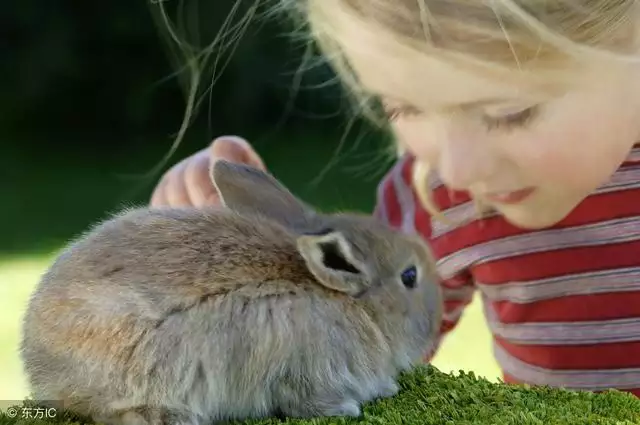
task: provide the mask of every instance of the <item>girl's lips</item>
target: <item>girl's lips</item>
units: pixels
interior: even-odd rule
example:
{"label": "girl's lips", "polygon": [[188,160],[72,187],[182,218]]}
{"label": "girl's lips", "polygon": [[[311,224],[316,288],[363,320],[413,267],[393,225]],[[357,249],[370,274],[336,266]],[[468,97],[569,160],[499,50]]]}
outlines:
{"label": "girl's lips", "polygon": [[487,194],[484,197],[489,200],[497,203],[508,204],[516,204],[521,202],[531,195],[534,191],[534,188],[527,188],[521,190],[510,192],[495,192]]}

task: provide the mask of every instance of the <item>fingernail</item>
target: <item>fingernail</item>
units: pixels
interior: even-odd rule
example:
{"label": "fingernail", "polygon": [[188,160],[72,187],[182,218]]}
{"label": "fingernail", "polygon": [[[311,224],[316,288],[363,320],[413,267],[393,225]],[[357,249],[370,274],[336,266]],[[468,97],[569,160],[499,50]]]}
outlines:
{"label": "fingernail", "polygon": [[243,145],[247,143],[248,142],[244,139],[238,136],[231,135],[227,135],[225,136],[221,136],[216,138],[212,143],[215,143],[221,141],[229,141],[235,143],[241,144]]}

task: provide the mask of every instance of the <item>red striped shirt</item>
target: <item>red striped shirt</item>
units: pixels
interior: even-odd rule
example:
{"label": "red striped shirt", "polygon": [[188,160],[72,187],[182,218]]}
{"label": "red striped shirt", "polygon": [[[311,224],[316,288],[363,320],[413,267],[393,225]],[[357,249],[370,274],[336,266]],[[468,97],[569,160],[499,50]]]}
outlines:
{"label": "red striped shirt", "polygon": [[420,204],[411,183],[413,157],[404,156],[384,178],[379,187],[375,215],[393,226],[408,232],[417,232],[427,240],[435,255],[445,298],[445,313],[441,330],[441,338],[454,328],[475,292],[480,292],[487,321],[493,336],[495,356],[503,371],[505,382],[570,388],[580,390],[600,391],[612,388],[630,392],[640,397],[640,147],[636,146],[609,181],[588,197],[557,225],[541,230],[526,230],[515,227],[496,214],[480,219],[467,193],[449,191],[439,180],[433,179],[430,183],[436,205],[454,224],[446,224],[432,218]]}

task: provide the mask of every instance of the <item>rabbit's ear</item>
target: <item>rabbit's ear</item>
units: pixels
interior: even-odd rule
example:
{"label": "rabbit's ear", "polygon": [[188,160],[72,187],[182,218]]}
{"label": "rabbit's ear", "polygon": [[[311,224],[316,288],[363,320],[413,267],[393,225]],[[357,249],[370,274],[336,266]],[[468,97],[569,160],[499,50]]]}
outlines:
{"label": "rabbit's ear", "polygon": [[225,160],[216,160],[211,168],[210,175],[222,202],[225,206],[237,212],[259,213],[277,221],[282,224],[289,227],[302,226],[313,214],[313,210],[297,198],[270,174],[253,167],[243,164],[232,163]]}
{"label": "rabbit's ear", "polygon": [[309,269],[321,284],[331,289],[346,293],[354,297],[361,296],[367,289],[367,278],[364,265],[355,258],[351,245],[341,232],[328,229],[315,235],[308,234],[298,237],[297,242],[298,249]]}

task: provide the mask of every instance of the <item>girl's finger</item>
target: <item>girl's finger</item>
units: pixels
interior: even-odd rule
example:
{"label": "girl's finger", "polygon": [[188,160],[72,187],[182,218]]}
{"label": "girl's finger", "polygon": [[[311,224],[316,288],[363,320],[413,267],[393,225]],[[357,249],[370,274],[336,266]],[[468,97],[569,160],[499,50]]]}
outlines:
{"label": "girl's finger", "polygon": [[166,196],[167,180],[167,175],[163,176],[158,184],[154,190],[150,202],[150,206],[153,207],[166,206],[168,203]]}
{"label": "girl's finger", "polygon": [[219,159],[224,159],[232,162],[245,164],[264,170],[265,168],[263,161],[253,148],[245,139],[235,136],[222,136],[213,141],[210,150],[210,155],[212,163]]}
{"label": "girl's finger", "polygon": [[176,207],[181,206],[190,206],[191,203],[185,183],[184,178],[184,172],[187,164],[187,160],[183,160],[172,170],[172,174],[167,182],[166,195],[169,205]]}
{"label": "girl's finger", "polygon": [[192,205],[200,207],[210,203],[209,199],[215,192],[215,188],[211,181],[209,170],[209,157],[206,151],[202,151],[195,155],[189,159],[184,172],[184,180],[187,192]]}

